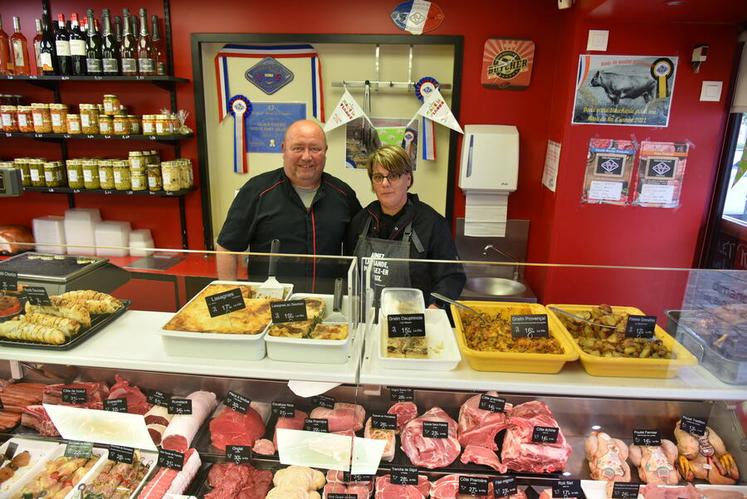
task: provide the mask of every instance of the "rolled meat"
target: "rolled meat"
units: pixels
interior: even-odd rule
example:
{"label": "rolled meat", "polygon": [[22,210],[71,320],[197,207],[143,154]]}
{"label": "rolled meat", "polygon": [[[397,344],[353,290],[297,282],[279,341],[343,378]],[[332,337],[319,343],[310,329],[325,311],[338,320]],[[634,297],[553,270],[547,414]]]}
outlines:
{"label": "rolled meat", "polygon": [[188,448],[198,430],[217,405],[216,395],[214,393],[205,391],[196,391],[185,398],[192,400],[192,414],[188,415],[175,415],[169,424],[166,430],[163,434],[162,445],[163,449],[173,450],[181,452],[185,452]]}

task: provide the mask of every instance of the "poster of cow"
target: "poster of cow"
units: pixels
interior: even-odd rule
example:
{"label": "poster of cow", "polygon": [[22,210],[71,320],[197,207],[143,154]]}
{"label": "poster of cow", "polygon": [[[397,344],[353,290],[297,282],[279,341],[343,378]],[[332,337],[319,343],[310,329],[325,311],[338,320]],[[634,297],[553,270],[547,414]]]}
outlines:
{"label": "poster of cow", "polygon": [[579,56],[579,64],[572,123],[577,124],[666,127],[669,120],[678,57],[671,56],[631,56],[609,55],[583,55]]}

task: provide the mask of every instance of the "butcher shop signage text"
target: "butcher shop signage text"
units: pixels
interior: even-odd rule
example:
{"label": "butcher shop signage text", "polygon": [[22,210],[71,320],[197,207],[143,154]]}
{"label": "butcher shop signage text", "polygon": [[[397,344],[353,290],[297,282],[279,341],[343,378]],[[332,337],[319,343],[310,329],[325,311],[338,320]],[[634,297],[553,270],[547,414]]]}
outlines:
{"label": "butcher shop signage text", "polygon": [[391,466],[391,483],[398,485],[418,485],[418,471],[416,467],[408,466]]}
{"label": "butcher shop signage text", "polygon": [[111,445],[109,449],[109,453],[108,457],[113,461],[126,464],[132,464],[134,460],[134,449],[130,447],[127,447],[115,445]]}
{"label": "butcher shop signage text", "polygon": [[484,477],[466,476],[459,475],[459,494],[464,494],[474,496],[479,495],[483,496],[488,494],[488,478]]}
{"label": "butcher shop signage text", "polygon": [[628,338],[652,339],[654,336],[657,316],[630,315],[627,320],[625,332],[625,337]]}
{"label": "butcher shop signage text", "polygon": [[584,496],[580,483],[580,480],[559,480],[552,486],[552,498],[579,498]]}
{"label": "butcher shop signage text", "polygon": [[10,271],[0,271],[0,291],[17,291],[17,283],[18,277],[16,272]]}
{"label": "butcher shop signage text", "polygon": [[246,413],[250,405],[251,401],[250,399],[233,391],[229,391],[225,400],[224,403],[225,406],[237,412],[244,414]]}
{"label": "butcher shop signage text", "polygon": [[44,287],[39,287],[26,286],[24,289],[24,293],[28,301],[31,305],[46,306],[50,306],[52,305],[46,290]]}
{"label": "butcher shop signage text", "polygon": [[517,488],[514,476],[503,476],[493,479],[494,491],[494,497],[506,497],[511,496],[517,494]]}
{"label": "butcher shop signage text", "polygon": [[226,445],[226,459],[236,464],[242,464],[251,462],[252,454],[251,447],[247,446],[235,445]]}
{"label": "butcher shop signage text", "polygon": [[658,430],[638,429],[633,430],[633,441],[634,445],[641,446],[661,446],[661,439],[660,434]]}
{"label": "butcher shop signage text", "polygon": [[486,394],[482,394],[480,399],[479,406],[480,409],[493,412],[504,412],[505,408],[506,400],[502,398]]}
{"label": "butcher shop signage text", "polygon": [[390,387],[390,400],[394,402],[410,402],[414,401],[414,391],[412,388],[402,387]]}
{"label": "butcher shop signage text", "polygon": [[537,443],[556,443],[558,438],[559,432],[559,428],[553,427],[535,426],[533,430],[532,437],[532,442]]}
{"label": "butcher shop signage text", "polygon": [[391,338],[414,337],[422,337],[426,336],[424,314],[419,314],[391,314],[387,315],[388,327],[388,336]]}
{"label": "butcher shop signage text", "polygon": [[184,460],[184,454],[177,451],[168,450],[164,449],[160,449],[157,462],[158,466],[173,469],[181,472],[183,466]]}
{"label": "butcher shop signage text", "polygon": [[636,483],[615,482],[613,488],[612,495],[612,499],[637,499],[639,492],[640,485]]}
{"label": "butcher shop signage text", "polygon": [[511,326],[512,336],[514,339],[521,338],[527,338],[531,339],[540,338],[547,338],[549,334],[548,331],[548,320],[546,314],[532,314],[528,315],[511,315]]}
{"label": "butcher shop signage text", "polygon": [[701,436],[705,435],[707,422],[701,419],[683,415],[680,421],[680,428],[684,431],[696,436]]}
{"label": "butcher shop signage text", "polygon": [[289,300],[282,302],[272,302],[270,305],[272,322],[277,324],[278,323],[302,321],[308,320],[305,300]]}

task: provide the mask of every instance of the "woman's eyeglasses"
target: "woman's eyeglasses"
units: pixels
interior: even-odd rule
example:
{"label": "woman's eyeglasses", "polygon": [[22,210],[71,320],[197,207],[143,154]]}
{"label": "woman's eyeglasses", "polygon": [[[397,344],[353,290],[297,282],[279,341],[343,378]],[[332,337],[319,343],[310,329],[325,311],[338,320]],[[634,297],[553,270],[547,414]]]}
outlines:
{"label": "woman's eyeglasses", "polygon": [[390,184],[400,179],[403,174],[397,174],[391,173],[387,175],[377,174],[372,174],[372,181],[377,184],[381,184],[386,178]]}

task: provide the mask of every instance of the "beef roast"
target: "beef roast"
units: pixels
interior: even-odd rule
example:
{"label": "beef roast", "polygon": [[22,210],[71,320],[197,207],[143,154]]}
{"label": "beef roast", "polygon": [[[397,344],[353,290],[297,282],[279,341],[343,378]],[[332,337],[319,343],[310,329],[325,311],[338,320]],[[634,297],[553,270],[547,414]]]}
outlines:
{"label": "beef roast", "polygon": [[209,426],[212,446],[221,450],[225,450],[227,445],[232,445],[253,446],[255,441],[263,436],[265,431],[265,425],[258,413],[249,407],[245,413],[241,413],[228,408],[224,408],[219,415],[211,420]]}
{"label": "beef roast", "polygon": [[263,499],[272,486],[272,472],[268,470],[258,470],[249,464],[219,463],[212,466],[208,474],[208,483],[213,489],[203,496],[206,499]]}
{"label": "beef roast", "polygon": [[410,401],[405,402],[398,402],[394,404],[388,409],[387,413],[390,414],[396,415],[397,421],[397,434],[399,434],[405,425],[418,416],[418,409],[415,403]]}
{"label": "beef roast", "polygon": [[361,406],[357,404],[343,403],[335,403],[333,409],[317,407],[312,410],[309,417],[315,419],[327,419],[329,431],[334,433],[351,430],[356,432],[362,429],[365,417],[365,409]]}
{"label": "beef roast", "polygon": [[21,425],[33,428],[43,436],[47,436],[56,437],[60,435],[43,406],[41,405],[32,405],[22,409]]}
{"label": "beef roast", "polygon": [[400,485],[392,483],[390,475],[384,475],[376,478],[376,488],[375,499],[423,499],[429,497],[431,485],[427,477],[423,475],[418,475],[418,485]]}
{"label": "beef roast", "polygon": [[151,409],[152,404],[148,403],[147,398],[138,387],[132,385],[124,378],[117,374],[115,377],[115,383],[111,388],[107,399],[112,399],[125,398],[127,401],[127,412],[133,414],[146,414]]}
{"label": "beef roast", "polygon": [[[461,451],[461,447],[457,438],[457,424],[442,408],[434,407],[421,416],[409,422],[401,432],[401,448],[409,458],[412,464],[430,469],[448,466],[457,459]],[[447,438],[429,438],[424,436],[423,427],[425,422],[439,422],[448,424]]]}
{"label": "beef roast", "polygon": [[461,456],[460,461],[465,464],[472,463],[489,466],[500,473],[504,473],[507,471],[507,467],[501,463],[495,452],[487,448],[474,445],[467,445],[464,450]]}

